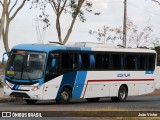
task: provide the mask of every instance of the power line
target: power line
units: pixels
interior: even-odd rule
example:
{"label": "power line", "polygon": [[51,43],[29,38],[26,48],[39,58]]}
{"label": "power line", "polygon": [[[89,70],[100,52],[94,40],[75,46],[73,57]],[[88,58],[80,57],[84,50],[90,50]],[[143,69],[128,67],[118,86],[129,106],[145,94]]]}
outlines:
{"label": "power line", "polygon": [[160,14],[158,14],[149,10],[142,8],[141,8],[138,6],[132,3],[128,2],[129,5],[135,8],[142,9],[144,11],[148,13],[152,13],[152,14],[157,16],[160,17]]}
{"label": "power line", "polygon": [[121,2],[122,3],[124,1],[107,1],[109,2],[105,1],[101,2],[103,1],[100,2],[96,1],[91,3],[116,3]]}
{"label": "power line", "polygon": [[[152,14],[160,17],[160,14],[154,12],[147,9],[141,8],[138,6],[132,3],[128,2],[127,1],[128,5],[129,5],[135,8],[142,9],[144,11]],[[106,2],[108,1],[98,2],[99,1],[95,2],[97,1],[91,3],[123,3],[123,1],[110,1]]]}

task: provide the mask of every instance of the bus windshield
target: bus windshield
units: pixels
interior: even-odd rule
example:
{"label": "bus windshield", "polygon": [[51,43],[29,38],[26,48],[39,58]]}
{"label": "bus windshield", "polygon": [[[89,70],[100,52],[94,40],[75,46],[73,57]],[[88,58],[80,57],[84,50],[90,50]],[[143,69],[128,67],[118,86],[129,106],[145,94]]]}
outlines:
{"label": "bus windshield", "polygon": [[6,71],[6,75],[12,79],[14,78],[15,79],[19,79],[23,80],[23,79],[27,80],[31,80],[41,78],[43,75],[45,61],[46,57],[46,53],[34,52],[26,51],[14,50],[16,51],[12,51],[11,56],[10,54],[9,60]]}

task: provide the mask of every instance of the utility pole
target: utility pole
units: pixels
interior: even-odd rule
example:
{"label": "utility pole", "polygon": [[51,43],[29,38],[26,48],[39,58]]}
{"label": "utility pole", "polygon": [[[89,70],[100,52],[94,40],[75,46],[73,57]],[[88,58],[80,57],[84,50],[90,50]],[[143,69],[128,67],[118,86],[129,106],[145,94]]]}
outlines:
{"label": "utility pole", "polygon": [[127,17],[127,0],[124,0],[124,13],[123,26],[123,46],[126,47],[126,29],[127,25],[126,27]]}

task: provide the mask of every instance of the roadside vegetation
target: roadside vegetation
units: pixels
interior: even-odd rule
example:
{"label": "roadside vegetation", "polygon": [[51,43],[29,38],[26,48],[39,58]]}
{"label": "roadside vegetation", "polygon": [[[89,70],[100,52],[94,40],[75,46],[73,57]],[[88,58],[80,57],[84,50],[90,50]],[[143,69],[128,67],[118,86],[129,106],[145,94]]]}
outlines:
{"label": "roadside vegetation", "polygon": [[125,117],[120,120],[160,120],[160,118],[156,117]]}
{"label": "roadside vegetation", "polygon": [[160,66],[160,46],[156,47],[155,48],[155,49],[157,53],[157,66]]}
{"label": "roadside vegetation", "polygon": [[160,89],[154,89],[156,90],[152,93],[146,95],[160,95]]}
{"label": "roadside vegetation", "polygon": [[2,79],[1,74],[4,74],[4,67],[6,67],[6,61],[4,66],[3,67],[1,62],[0,60],[0,87],[3,87],[3,82],[2,81],[3,77]]}
{"label": "roadside vegetation", "polygon": [[2,69],[2,63],[0,61],[0,69]]}

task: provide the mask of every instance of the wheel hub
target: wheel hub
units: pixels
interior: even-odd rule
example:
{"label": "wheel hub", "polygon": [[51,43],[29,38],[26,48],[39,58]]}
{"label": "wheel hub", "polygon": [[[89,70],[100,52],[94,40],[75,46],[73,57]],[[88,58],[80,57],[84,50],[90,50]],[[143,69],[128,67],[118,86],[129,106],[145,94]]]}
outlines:
{"label": "wheel hub", "polygon": [[123,90],[121,91],[120,92],[120,97],[123,99],[125,99],[126,94],[124,90]]}
{"label": "wheel hub", "polygon": [[69,96],[67,92],[63,91],[61,94],[61,96],[64,100],[68,100]]}

